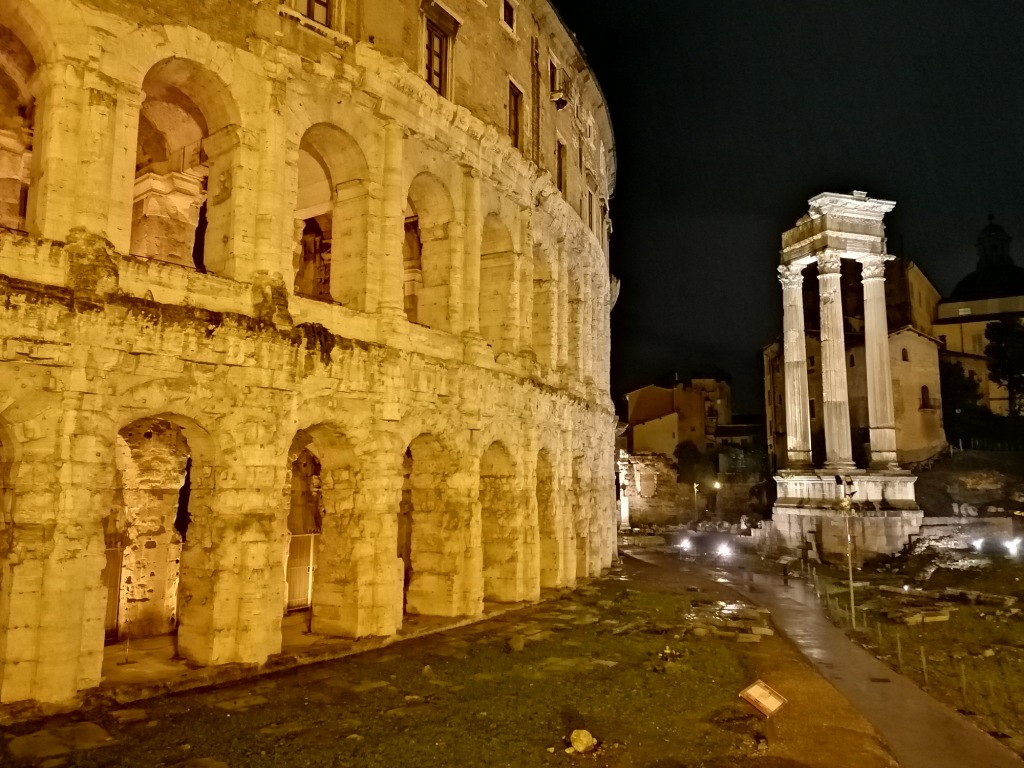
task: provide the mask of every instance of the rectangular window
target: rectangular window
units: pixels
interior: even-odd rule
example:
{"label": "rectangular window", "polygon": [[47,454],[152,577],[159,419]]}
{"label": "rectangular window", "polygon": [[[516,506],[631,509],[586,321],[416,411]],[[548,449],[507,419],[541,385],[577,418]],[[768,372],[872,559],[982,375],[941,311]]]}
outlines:
{"label": "rectangular window", "polygon": [[502,13],[502,19],[504,23],[510,30],[515,31],[515,8],[513,4],[510,0],[503,0]]}
{"label": "rectangular window", "polygon": [[522,91],[513,83],[510,80],[509,84],[508,107],[508,133],[512,141],[513,146],[517,148],[521,147],[521,125]]}
{"label": "rectangular window", "polygon": [[565,194],[567,190],[566,179],[566,162],[567,148],[564,142],[557,140],[556,143],[555,173],[556,186],[561,193]]}
{"label": "rectangular window", "polygon": [[329,27],[332,22],[330,4],[330,0],[292,0],[289,4],[293,9],[319,24]]}
{"label": "rectangular window", "polygon": [[816,413],[815,400],[810,398],[809,403],[809,416],[812,420],[816,418]]}
{"label": "rectangular window", "polygon": [[559,67],[554,60],[549,60],[549,87],[551,92],[556,92],[561,90],[561,80]]}
{"label": "rectangular window", "polygon": [[808,373],[814,373],[816,365],[815,356],[808,356]]}
{"label": "rectangular window", "polygon": [[594,203],[594,196],[593,192],[588,190],[587,197],[588,221],[589,228],[593,231],[595,226]]}
{"label": "rectangular window", "polygon": [[450,42],[450,38],[439,25],[429,18],[426,22],[426,74],[428,83],[439,95],[447,97],[448,58]]}

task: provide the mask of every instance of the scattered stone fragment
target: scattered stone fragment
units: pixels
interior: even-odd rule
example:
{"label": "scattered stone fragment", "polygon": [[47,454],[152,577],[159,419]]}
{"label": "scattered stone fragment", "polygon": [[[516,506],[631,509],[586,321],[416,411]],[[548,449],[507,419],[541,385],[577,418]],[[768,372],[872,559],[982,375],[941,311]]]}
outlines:
{"label": "scattered stone fragment", "polygon": [[39,760],[66,754],[73,750],[85,750],[112,744],[116,741],[99,726],[90,722],[82,722],[60,727],[40,730],[30,734],[12,739],[8,744],[8,749],[14,758]]}
{"label": "scattered stone fragment", "polygon": [[706,637],[709,633],[709,629],[705,627],[698,626],[691,629],[691,634],[697,637]]}
{"label": "scattered stone fragment", "polygon": [[524,649],[525,641],[521,635],[515,634],[508,638],[506,645],[508,650],[511,652],[520,652]]}
{"label": "scattered stone fragment", "polygon": [[773,629],[769,627],[760,627],[756,626],[751,628],[751,632],[756,635],[768,636],[772,636],[775,634]]}
{"label": "scattered stone fragment", "polygon": [[368,681],[351,687],[351,691],[354,693],[364,693],[381,688],[388,687],[389,683],[385,681]]}
{"label": "scattered stone fragment", "polygon": [[273,724],[264,727],[259,730],[257,735],[273,738],[284,738],[299,734],[308,730],[308,726],[302,723],[296,722],[287,722],[283,723]]}
{"label": "scattered stone fragment", "polygon": [[115,710],[108,713],[121,724],[125,724],[143,721],[147,719],[148,715],[145,710],[137,708]]}
{"label": "scattered stone fragment", "polygon": [[740,643],[758,643],[761,639],[761,635],[755,634],[747,634],[743,633],[736,636],[736,641]]}
{"label": "scattered stone fragment", "polygon": [[579,753],[584,754],[594,749],[597,745],[597,741],[588,730],[578,729],[573,731],[570,737],[570,741],[574,750]]}
{"label": "scattered stone fragment", "polygon": [[268,699],[259,695],[248,695],[240,697],[225,700],[216,703],[216,706],[222,709],[230,711],[244,711],[252,707],[268,703]]}

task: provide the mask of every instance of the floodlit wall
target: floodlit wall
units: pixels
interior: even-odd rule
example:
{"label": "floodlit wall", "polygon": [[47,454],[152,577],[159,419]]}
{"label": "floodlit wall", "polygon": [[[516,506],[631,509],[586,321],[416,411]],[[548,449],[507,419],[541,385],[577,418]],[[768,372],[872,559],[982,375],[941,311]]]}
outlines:
{"label": "floodlit wall", "polygon": [[[516,28],[506,30],[494,4],[455,0],[441,9],[458,19],[445,94],[429,86],[423,60],[426,6],[411,0],[333,5],[327,25],[310,20],[287,3],[0,0],[0,294],[0,701],[66,702],[99,683],[105,635],[132,636],[176,630],[178,652],[194,664],[261,663],[281,649],[281,617],[299,585],[288,581],[291,536],[315,536],[312,630],[347,637],[395,634],[405,615],[481,616],[485,600],[534,600],[545,587],[569,586],[610,566],[614,548],[614,413],[608,393],[611,280],[608,272],[606,203],[615,177],[611,130],[603,98],[570,35],[545,2],[518,3]],[[509,78],[522,87],[519,137],[509,136]],[[124,546],[120,576],[108,566],[111,541]],[[556,178],[556,141],[565,143],[563,178]],[[555,103],[548,60],[562,67]]]}

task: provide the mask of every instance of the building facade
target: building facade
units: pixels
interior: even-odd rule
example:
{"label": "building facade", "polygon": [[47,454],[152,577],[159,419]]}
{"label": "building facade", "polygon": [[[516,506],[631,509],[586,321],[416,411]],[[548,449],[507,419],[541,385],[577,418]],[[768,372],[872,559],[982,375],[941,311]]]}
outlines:
{"label": "building facade", "polygon": [[989,223],[983,228],[976,239],[977,262],[976,269],[961,280],[949,296],[938,305],[934,331],[943,345],[943,359],[960,364],[968,374],[977,381],[981,398],[980,403],[998,415],[1006,415],[1010,412],[1007,388],[989,379],[986,330],[990,322],[1006,318],[1024,319],[1024,269],[1014,263],[1011,253],[1011,236],[990,217]]}
{"label": "building facade", "polygon": [[407,615],[475,616],[486,602],[536,600],[542,587],[568,586],[609,566],[615,547],[614,413],[608,393],[610,306],[607,202],[614,184],[613,138],[605,102],[573,38],[545,0],[174,2],[0,0],[0,467],[0,701],[66,702],[100,683],[105,640],[176,632],[178,653],[195,664],[262,663],[281,650],[281,618],[287,607],[312,607],[312,632],[349,637],[394,635]]}

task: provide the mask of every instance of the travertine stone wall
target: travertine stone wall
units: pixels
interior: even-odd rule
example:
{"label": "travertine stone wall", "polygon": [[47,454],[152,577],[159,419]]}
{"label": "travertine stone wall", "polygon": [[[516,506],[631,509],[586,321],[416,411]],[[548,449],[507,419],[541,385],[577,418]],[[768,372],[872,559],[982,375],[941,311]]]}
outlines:
{"label": "travertine stone wall", "polygon": [[[608,567],[614,554],[614,414],[608,394],[610,283],[606,215],[582,216],[584,176],[606,201],[615,175],[605,104],[570,37],[543,0],[520,6],[521,36],[542,38],[561,53],[574,104],[557,114],[547,92],[528,94],[528,141],[511,146],[497,94],[508,92],[501,68],[529,83],[530,47],[496,47],[486,24],[500,20],[477,0],[453,0],[463,18],[451,99],[431,91],[418,70],[420,3],[394,0],[390,16],[366,8],[334,29],[320,28],[275,2],[129,3],[118,0],[0,0],[0,75],[15,84],[16,102],[0,101],[0,151],[21,153],[17,184],[12,156],[0,159],[0,699],[67,702],[100,682],[105,628],[114,614],[121,636],[177,631],[177,651],[194,664],[262,663],[280,650],[290,538],[316,505],[320,520],[311,602],[313,632],[350,637],[396,634],[406,614],[481,616],[485,600],[534,600],[544,587],[569,586]],[[421,248],[414,323],[406,314],[405,245],[409,212]],[[582,150],[561,193],[551,177],[555,129]],[[125,545],[120,580],[105,584],[105,528]],[[29,181],[16,210],[9,197]]]}

